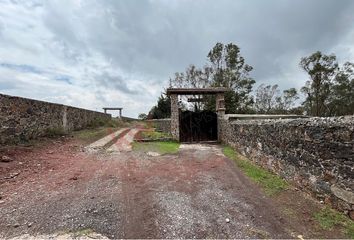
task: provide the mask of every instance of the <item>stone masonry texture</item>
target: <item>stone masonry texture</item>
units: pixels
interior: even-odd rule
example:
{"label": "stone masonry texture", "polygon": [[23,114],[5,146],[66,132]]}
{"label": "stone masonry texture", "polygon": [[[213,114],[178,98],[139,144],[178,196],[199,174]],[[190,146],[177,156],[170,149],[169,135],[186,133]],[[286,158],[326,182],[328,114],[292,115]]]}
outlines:
{"label": "stone masonry texture", "polygon": [[300,188],[308,191],[318,198],[338,209],[347,213],[354,210],[354,116],[345,116],[343,117],[321,118],[291,119],[267,120],[240,120],[230,121],[225,118],[219,118],[219,123],[220,135],[222,142],[229,144],[242,154],[246,156],[254,162],[291,181]]}
{"label": "stone masonry texture", "polygon": [[73,107],[57,104],[18,97],[16,97],[0,94],[0,144],[14,143],[31,139],[46,135],[51,130],[67,132],[82,129],[86,127],[95,120],[110,119],[111,115],[93,111]]}
{"label": "stone masonry texture", "polygon": [[179,141],[180,134],[179,131],[179,116],[178,99],[178,95],[176,94],[171,94],[171,132],[172,136],[175,140]]}
{"label": "stone masonry texture", "polygon": [[159,131],[167,133],[171,133],[171,119],[169,118],[165,118],[167,119],[156,119],[146,120],[147,123],[149,127],[153,127],[156,128],[157,131]]}

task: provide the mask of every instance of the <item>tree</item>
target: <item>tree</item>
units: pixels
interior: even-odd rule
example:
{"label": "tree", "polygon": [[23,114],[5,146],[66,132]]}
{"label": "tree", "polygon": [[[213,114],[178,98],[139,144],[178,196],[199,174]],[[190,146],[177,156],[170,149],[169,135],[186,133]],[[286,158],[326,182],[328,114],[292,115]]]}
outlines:
{"label": "tree", "polygon": [[314,95],[313,90],[311,87],[311,83],[310,81],[306,81],[305,86],[303,86],[300,90],[305,96],[305,100],[302,104],[304,112],[305,110],[306,115],[311,115],[312,112],[314,108],[313,106],[314,104]]}
{"label": "tree", "polygon": [[[212,70],[209,66],[205,66],[202,68],[198,68],[194,65],[190,65],[185,71],[186,72],[175,73],[175,77],[174,78],[170,78],[170,87],[189,88],[204,88],[210,86],[211,82]],[[202,102],[193,102],[193,108],[197,111],[201,111],[204,107],[204,103]],[[201,98],[201,96],[199,95],[193,95],[193,98]]]}
{"label": "tree", "polygon": [[138,119],[142,120],[146,120],[147,118],[147,114],[143,113],[141,113],[138,115]]}
{"label": "tree", "polygon": [[261,84],[257,89],[256,91],[255,106],[257,113],[271,113],[272,110],[274,110],[276,103],[277,99],[279,102],[282,98],[277,96],[279,95],[278,85],[269,85]]}
{"label": "tree", "polygon": [[255,109],[257,113],[276,114],[284,114],[291,113],[295,104],[297,99],[299,98],[297,92],[296,88],[291,88],[283,91],[281,95],[278,89],[278,85],[269,85],[261,84],[256,91],[255,104]]}
{"label": "tree", "polygon": [[[230,43],[226,45],[218,42],[208,54],[208,58],[210,62],[213,74],[212,82],[211,86],[216,87],[225,87],[230,90],[225,95],[225,105],[228,113],[246,113],[251,107],[253,103],[253,99],[250,94],[252,90],[255,80],[250,77],[249,74],[253,69],[250,65],[246,64],[244,59],[240,53],[240,49],[236,44]],[[213,98],[209,103],[209,108],[215,109],[215,102]]]}
{"label": "tree", "polygon": [[300,62],[300,67],[308,73],[310,77],[310,81],[307,82],[305,87],[300,90],[306,95],[306,99],[304,103],[304,106],[308,113],[308,114],[318,116],[324,116],[329,114],[327,107],[331,86],[332,79],[335,74],[338,67],[338,63],[336,61],[336,55],[327,55],[323,54],[319,51],[318,51],[307,57],[302,58]]}
{"label": "tree", "polygon": [[354,63],[346,62],[336,75],[330,90],[331,93],[329,97],[329,102],[328,106],[329,112],[331,116],[348,115],[354,114]]}
{"label": "tree", "polygon": [[[193,65],[189,66],[184,73],[176,73],[174,77],[170,79],[170,87],[189,87],[193,88],[216,87],[225,87],[229,89],[229,91],[225,93],[225,104],[227,113],[245,113],[250,110],[253,103],[253,99],[251,95],[252,87],[255,82],[248,74],[252,71],[252,67],[246,64],[244,59],[240,54],[240,49],[236,44],[230,43],[226,45],[218,42],[210,51],[207,56],[209,61],[203,68],[198,68]],[[205,109],[208,110],[215,110],[215,97],[211,96],[204,96],[206,102],[194,103],[194,109],[199,110]],[[196,98],[200,98],[200,96],[193,96]]]}
{"label": "tree", "polygon": [[158,119],[169,118],[171,115],[171,104],[170,97],[165,94],[161,94],[161,95],[158,99],[157,105],[154,106],[150,111],[147,117],[149,119]]}
{"label": "tree", "polygon": [[297,91],[295,88],[289,88],[291,89],[284,90],[282,95],[276,98],[276,102],[275,113],[282,114],[294,113],[298,114],[299,108],[293,109],[295,108],[293,108],[299,98]]}
{"label": "tree", "polygon": [[175,73],[175,77],[174,78],[170,78],[170,87],[189,88],[204,88],[210,86],[211,82],[212,69],[207,66],[202,67],[204,68],[199,68],[192,64],[184,71],[186,72],[179,72]]}

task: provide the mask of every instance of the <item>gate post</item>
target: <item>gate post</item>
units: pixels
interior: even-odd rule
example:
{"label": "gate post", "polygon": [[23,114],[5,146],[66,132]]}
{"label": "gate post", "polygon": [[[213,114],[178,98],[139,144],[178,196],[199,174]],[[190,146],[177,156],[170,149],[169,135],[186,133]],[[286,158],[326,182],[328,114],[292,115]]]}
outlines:
{"label": "gate post", "polygon": [[179,117],[178,98],[178,94],[172,94],[170,95],[171,101],[171,131],[172,137],[173,139],[178,141],[180,140],[179,127]]}
{"label": "gate post", "polygon": [[225,115],[225,106],[224,97],[224,93],[217,93],[216,96],[216,110],[219,118],[220,117],[221,117]]}
{"label": "gate post", "polygon": [[217,128],[218,138],[218,142],[221,142],[222,140],[222,131],[224,130],[223,127],[223,119],[225,115],[225,108],[224,93],[217,93],[216,96],[216,103],[217,121]]}

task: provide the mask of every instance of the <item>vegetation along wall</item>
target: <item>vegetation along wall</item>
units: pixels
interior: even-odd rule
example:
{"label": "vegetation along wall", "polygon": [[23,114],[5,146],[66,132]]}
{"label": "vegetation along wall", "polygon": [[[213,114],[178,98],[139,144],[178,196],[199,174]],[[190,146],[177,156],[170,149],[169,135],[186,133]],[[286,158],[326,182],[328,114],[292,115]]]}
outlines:
{"label": "vegetation along wall", "polygon": [[232,146],[242,154],[248,157],[259,165],[265,167],[287,179],[294,182],[298,187],[311,192],[318,198],[338,209],[347,212],[354,211],[354,116],[347,116],[343,117],[319,118],[293,119],[267,120],[238,120],[230,121],[226,118],[219,119],[220,136],[222,141]]}
{"label": "vegetation along wall", "polygon": [[171,133],[171,119],[169,118],[165,118],[167,119],[156,119],[146,120],[147,123],[149,127],[157,128],[155,129],[158,131],[164,132],[168,133]]}
{"label": "vegetation along wall", "polygon": [[52,132],[68,132],[74,130],[82,129],[90,125],[95,121],[110,119],[112,115],[78,108],[57,104],[6,95],[0,94],[0,144],[10,143],[24,141],[46,135]]}

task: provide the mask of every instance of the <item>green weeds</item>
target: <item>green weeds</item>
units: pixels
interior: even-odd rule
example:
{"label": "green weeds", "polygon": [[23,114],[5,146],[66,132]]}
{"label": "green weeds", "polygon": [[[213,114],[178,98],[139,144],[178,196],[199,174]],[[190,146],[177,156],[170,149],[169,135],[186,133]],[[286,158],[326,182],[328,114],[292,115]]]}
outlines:
{"label": "green weeds", "polygon": [[354,222],[347,217],[343,214],[335,210],[326,207],[317,212],[314,215],[314,219],[318,222],[321,227],[322,228],[326,230],[330,230],[336,227],[341,227],[349,238],[354,239]]}
{"label": "green weeds", "polygon": [[278,193],[288,188],[288,183],[284,180],[278,176],[256,165],[247,159],[238,155],[230,146],[224,146],[223,151],[224,155],[233,160],[234,160],[238,167],[243,170],[244,173],[251,179],[260,185],[268,195],[273,195]]}
{"label": "green weeds", "polygon": [[162,132],[150,131],[143,131],[142,134],[142,138],[144,139],[148,139],[155,140],[165,138],[170,138],[171,136],[171,134],[166,133]]}
{"label": "green weeds", "polygon": [[155,141],[157,142],[134,142],[133,145],[133,150],[137,151],[150,152],[148,151],[155,152],[156,152],[160,154],[172,154],[177,153],[180,145],[180,143],[176,142],[161,142]]}
{"label": "green weeds", "polygon": [[45,136],[48,137],[52,138],[65,135],[67,134],[64,130],[64,129],[59,127],[57,128],[48,128],[46,131]]}

